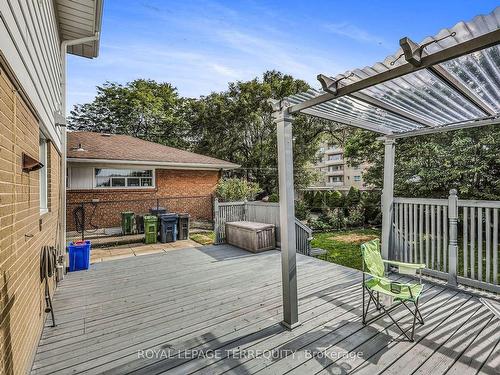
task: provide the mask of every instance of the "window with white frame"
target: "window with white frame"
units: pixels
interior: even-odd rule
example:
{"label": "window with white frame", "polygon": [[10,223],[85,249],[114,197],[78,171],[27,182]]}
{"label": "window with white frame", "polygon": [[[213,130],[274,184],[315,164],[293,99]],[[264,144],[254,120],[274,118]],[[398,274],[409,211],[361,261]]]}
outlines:
{"label": "window with white frame", "polygon": [[357,182],[361,181],[361,176],[359,175],[355,175],[354,177],[354,181],[358,181]]}
{"label": "window with white frame", "polygon": [[48,212],[48,188],[47,165],[47,140],[42,134],[39,139],[39,160],[44,166],[39,170],[39,190],[40,212],[43,213]]}
{"label": "window with white frame", "polygon": [[123,169],[101,168],[95,168],[95,176],[94,187],[99,188],[145,188],[154,186],[154,174],[152,169]]}

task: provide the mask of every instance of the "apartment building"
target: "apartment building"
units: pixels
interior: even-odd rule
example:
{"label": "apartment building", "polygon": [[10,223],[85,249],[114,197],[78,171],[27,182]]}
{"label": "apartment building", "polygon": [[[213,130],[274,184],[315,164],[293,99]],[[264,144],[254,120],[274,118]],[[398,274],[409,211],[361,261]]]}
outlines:
{"label": "apartment building", "polygon": [[352,186],[361,190],[367,190],[363,180],[363,172],[368,165],[364,164],[355,167],[349,166],[347,162],[344,158],[344,151],[341,147],[324,142],[320,146],[317,157],[317,162],[313,167],[321,173],[322,178],[309,188],[309,189],[348,191]]}

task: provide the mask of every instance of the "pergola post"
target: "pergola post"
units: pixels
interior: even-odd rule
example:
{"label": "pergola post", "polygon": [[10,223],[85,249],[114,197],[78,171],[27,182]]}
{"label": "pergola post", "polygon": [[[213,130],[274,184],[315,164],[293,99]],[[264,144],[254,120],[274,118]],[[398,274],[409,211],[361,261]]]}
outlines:
{"label": "pergola post", "polygon": [[381,245],[382,257],[385,259],[389,259],[389,251],[391,238],[393,211],[394,187],[394,173],[395,151],[395,140],[391,139],[385,138],[384,143],[385,147],[384,158],[384,168],[383,172],[384,176],[382,198],[382,241]]}
{"label": "pergola post", "polygon": [[275,111],[273,115],[277,128],[278,163],[279,185],[280,221],[280,229],[282,272],[283,314],[284,314],[282,323],[286,328],[291,329],[299,325],[298,318],[297,278],[296,267],[295,217],[294,206],[293,157],[292,118],[288,112],[286,107],[281,106],[281,103],[275,103]]}

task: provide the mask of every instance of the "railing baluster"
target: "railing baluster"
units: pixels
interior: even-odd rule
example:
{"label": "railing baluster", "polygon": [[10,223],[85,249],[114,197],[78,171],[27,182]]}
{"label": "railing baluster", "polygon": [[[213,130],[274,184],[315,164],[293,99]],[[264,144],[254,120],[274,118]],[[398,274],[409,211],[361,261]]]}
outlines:
{"label": "railing baluster", "polygon": [[398,203],[394,203],[393,209],[394,213],[394,224],[393,228],[394,232],[393,239],[393,243],[394,243],[392,251],[392,257],[394,260],[398,260],[397,255],[399,251],[398,249],[399,245],[399,205]]}
{"label": "railing baluster", "polygon": [[[448,240],[448,222],[449,218],[448,213],[449,211],[447,206],[443,206],[443,272],[448,272],[448,262],[449,254],[447,250],[447,246],[449,245]],[[458,206],[457,208],[457,217],[458,215]]]}
{"label": "railing baluster", "polygon": [[482,208],[478,207],[477,224],[477,234],[478,244],[477,248],[478,252],[477,261],[477,271],[478,280],[481,281],[483,280],[482,264],[483,254],[483,237],[482,224],[483,215]]}
{"label": "railing baluster", "polygon": [[436,243],[435,238],[435,205],[431,205],[431,268],[435,270],[435,247]]}
{"label": "railing baluster", "polygon": [[463,275],[464,277],[468,277],[468,261],[469,263],[468,256],[468,207],[464,206],[463,209],[463,271]]}
{"label": "railing baluster", "polygon": [[420,255],[419,262],[421,263],[425,263],[423,250],[424,248],[424,234],[423,230],[424,224],[424,205],[420,203],[419,210],[420,211],[419,218],[419,257]]}
{"label": "railing baluster", "polygon": [[426,215],[425,226],[425,260],[427,267],[428,268],[432,268],[430,262],[430,209],[429,205],[426,205],[426,210],[425,217]]}
{"label": "railing baluster", "polygon": [[498,254],[500,250],[498,246],[498,233],[499,229],[498,220],[498,209],[494,207],[493,212],[493,282],[496,286],[498,283]]}
{"label": "railing baluster", "polygon": [[442,242],[441,233],[441,206],[436,206],[437,215],[436,222],[436,233],[437,231],[436,236],[437,259],[436,268],[437,270],[441,270],[441,240]]}
{"label": "railing baluster", "polygon": [[417,204],[413,204],[413,245],[413,251],[414,249],[413,256],[414,262],[418,262],[417,259],[417,254],[418,234],[417,228],[418,222],[418,217]]}
{"label": "railing baluster", "polygon": [[408,262],[408,242],[408,234],[409,236],[408,229],[408,224],[409,226],[408,219],[408,204],[405,203],[403,206],[404,214],[404,236],[403,241],[404,239],[403,246],[403,260],[404,262]]}
{"label": "railing baluster", "polygon": [[491,233],[490,208],[486,208],[485,211],[485,223],[486,249],[485,247],[486,255],[486,269],[485,280],[488,284],[490,281],[490,265],[491,241],[490,243]]}
{"label": "railing baluster", "polygon": [[399,232],[400,230],[399,237],[399,243],[398,247],[399,247],[398,259],[399,261],[403,260],[403,256],[402,255],[404,251],[404,250],[403,225],[404,217],[403,212],[404,204],[400,204],[399,207]]}
{"label": "railing baluster", "polygon": [[413,245],[414,247],[413,240],[413,209],[414,205],[409,203],[408,208],[408,219],[409,223],[408,236],[409,249],[408,250],[409,262],[413,263]]}
{"label": "railing baluster", "polygon": [[475,233],[476,229],[475,212],[475,207],[471,207],[470,224],[470,268],[471,278],[475,279],[476,272],[475,271]]}

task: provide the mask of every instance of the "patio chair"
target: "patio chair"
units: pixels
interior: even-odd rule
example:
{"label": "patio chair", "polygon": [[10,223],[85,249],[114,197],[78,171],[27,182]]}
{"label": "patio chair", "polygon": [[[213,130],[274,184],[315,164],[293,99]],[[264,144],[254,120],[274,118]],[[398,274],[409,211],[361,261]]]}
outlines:
{"label": "patio chair", "polygon": [[[392,261],[382,259],[380,251],[380,241],[378,239],[367,242],[361,245],[361,249],[363,261],[363,324],[370,324],[386,314],[402,332],[408,340],[413,341],[416,322],[424,325],[424,321],[418,307],[419,298],[422,293],[423,287],[421,280],[421,270],[425,268],[425,264],[417,264]],[[397,322],[391,315],[391,311],[403,304],[413,317],[413,322],[410,336]],[[398,273],[408,275],[415,275],[418,270],[419,273],[419,283],[402,283],[391,280],[385,276],[385,267],[384,263],[398,268]],[[382,311],[381,313],[367,320],[369,308],[372,300],[377,311]],[[365,310],[365,292],[369,295],[368,302]]]}

